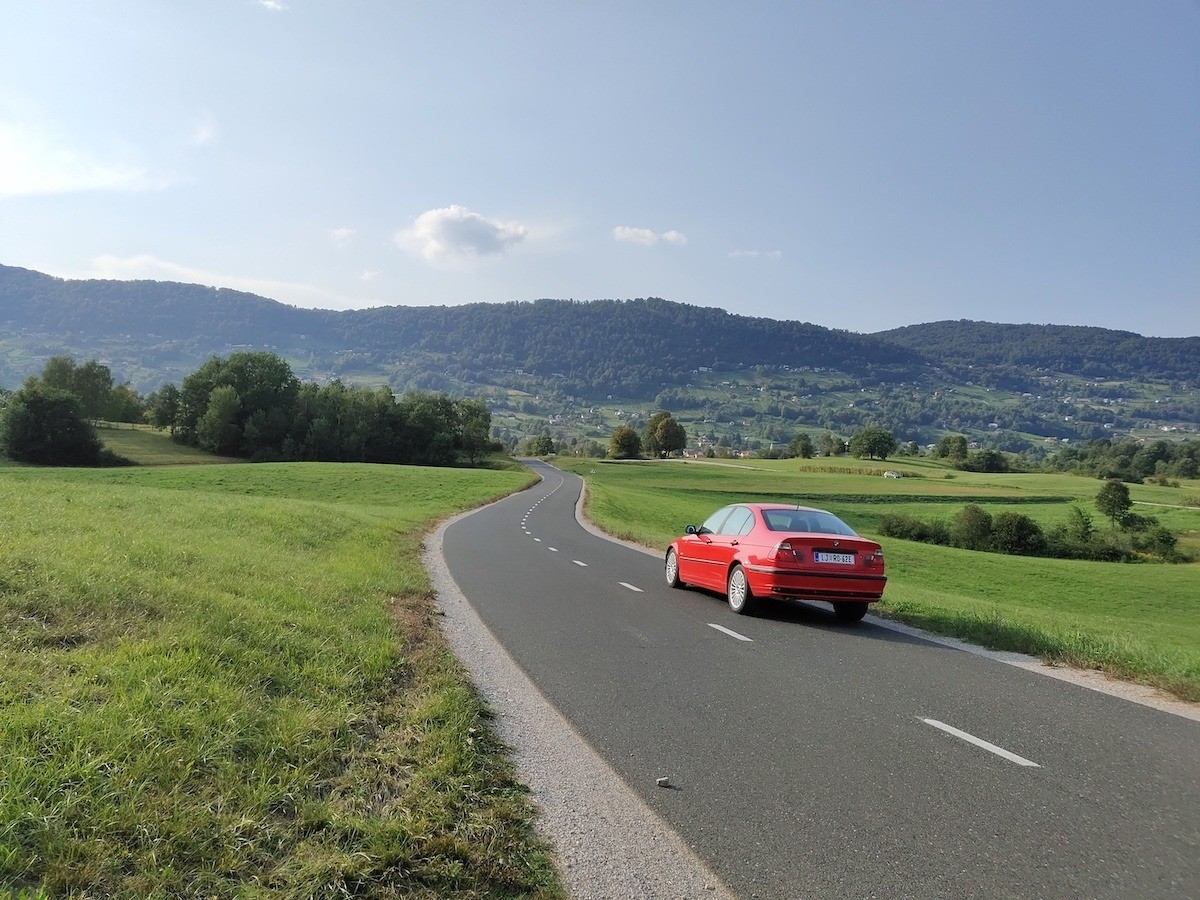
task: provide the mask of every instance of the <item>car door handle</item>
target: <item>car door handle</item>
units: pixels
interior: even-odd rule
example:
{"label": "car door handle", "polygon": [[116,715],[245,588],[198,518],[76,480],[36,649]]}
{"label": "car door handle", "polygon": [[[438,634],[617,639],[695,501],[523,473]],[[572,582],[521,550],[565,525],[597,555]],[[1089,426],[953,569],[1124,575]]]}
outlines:
{"label": "car door handle", "polygon": [[736,546],[740,543],[736,540],[733,540],[730,542],[732,546]]}

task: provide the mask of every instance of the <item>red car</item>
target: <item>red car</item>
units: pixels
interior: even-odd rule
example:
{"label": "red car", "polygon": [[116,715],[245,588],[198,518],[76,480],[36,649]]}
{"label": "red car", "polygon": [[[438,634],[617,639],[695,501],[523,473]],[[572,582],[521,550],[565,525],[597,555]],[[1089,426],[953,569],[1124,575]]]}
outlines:
{"label": "red car", "polygon": [[886,582],[883,553],[879,543],[860,537],[834,514],[814,508],[768,504],[749,503],[727,506],[717,511],[699,527],[688,525],[685,535],[673,541],[665,555],[665,574],[669,586],[693,585],[726,593],[732,611],[743,614],[753,611],[756,601],[768,598],[790,598],[831,602],[839,620],[857,623],[866,613],[868,604],[880,600]]}

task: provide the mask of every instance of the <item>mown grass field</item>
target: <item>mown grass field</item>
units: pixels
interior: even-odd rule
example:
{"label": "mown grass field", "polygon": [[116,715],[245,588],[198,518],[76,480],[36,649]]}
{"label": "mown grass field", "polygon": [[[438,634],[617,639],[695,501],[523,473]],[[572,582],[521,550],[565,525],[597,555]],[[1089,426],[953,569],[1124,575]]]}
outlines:
{"label": "mown grass field", "polygon": [[548,853],[531,834],[529,805],[488,725],[485,710],[434,628],[428,581],[419,560],[420,539],[435,519],[518,489],[530,480],[526,470],[464,470],[354,465],[289,464],[130,468],[105,470],[5,468],[0,477],[0,892],[86,897],[559,897],[562,893]]}
{"label": "mown grass field", "polygon": [[[1052,662],[1098,668],[1115,675],[1157,686],[1187,700],[1200,701],[1200,565],[1098,563],[1021,557],[977,552],[884,538],[889,580],[880,611],[913,624],[996,648],[1032,653]],[[1100,481],[1064,475],[995,475],[955,472],[930,461],[873,463],[850,460],[755,460],[732,465],[672,462],[614,463],[562,458],[559,464],[584,476],[589,484],[588,515],[610,532],[658,548],[723,505],[737,501],[780,500],[829,509],[872,538],[883,515],[899,511],[927,519],[952,517],[969,501],[994,512],[1007,509],[1025,513],[1047,527],[1064,520],[1072,503],[1090,511],[1097,527],[1108,527],[1093,505]],[[1180,497],[1197,493],[1197,482],[1178,487],[1130,486],[1133,500],[1171,506],[1134,506],[1140,514],[1151,514],[1180,535],[1181,549],[1200,549],[1200,510],[1178,507]],[[924,475],[896,480],[869,473],[884,469]]]}

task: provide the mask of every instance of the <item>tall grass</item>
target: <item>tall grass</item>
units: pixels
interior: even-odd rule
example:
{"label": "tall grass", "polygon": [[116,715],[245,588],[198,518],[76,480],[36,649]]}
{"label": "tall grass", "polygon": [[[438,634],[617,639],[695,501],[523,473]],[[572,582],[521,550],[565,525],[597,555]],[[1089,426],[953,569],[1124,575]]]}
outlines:
{"label": "tall grass", "polygon": [[[884,539],[889,580],[880,611],[930,630],[966,638],[994,648],[1027,652],[1051,661],[1099,669],[1161,688],[1187,700],[1200,700],[1200,565],[1130,564],[1027,558]],[[884,514],[903,512],[927,519],[952,517],[966,502],[977,502],[993,512],[1014,508],[1048,526],[1064,520],[1072,503],[1088,508],[1100,484],[1096,480],[1063,475],[992,475],[964,473],[952,480],[931,478],[894,481],[863,474],[821,472],[808,461],[758,461],[760,470],[671,463],[615,464],[562,460],[589,481],[589,515],[610,532],[661,548],[691,523],[699,523],[720,506],[737,501],[780,500],[827,508],[870,537]],[[1196,542],[1200,511],[1141,507],[1182,533],[1181,546]],[[1158,503],[1168,488],[1132,486],[1133,499]]]}
{"label": "tall grass", "polygon": [[528,804],[486,724],[486,712],[434,629],[428,582],[418,559],[420,537],[432,520],[520,487],[528,478],[523,472],[312,464],[208,466],[104,471],[7,469],[0,476],[0,747],[0,884],[61,896],[320,897],[559,896],[548,852],[531,836]]}

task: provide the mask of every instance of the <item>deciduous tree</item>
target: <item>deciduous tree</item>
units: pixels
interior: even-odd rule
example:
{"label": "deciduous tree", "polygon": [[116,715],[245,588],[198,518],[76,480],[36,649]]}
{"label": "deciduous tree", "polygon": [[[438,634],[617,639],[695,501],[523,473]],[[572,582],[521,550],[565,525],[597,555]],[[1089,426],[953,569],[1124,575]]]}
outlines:
{"label": "deciduous tree", "polygon": [[858,458],[873,458],[885,459],[896,450],[898,444],[897,440],[891,431],[875,426],[868,425],[851,437],[849,444],[850,453]]}
{"label": "deciduous tree", "polygon": [[1126,517],[1131,507],[1132,503],[1127,485],[1116,479],[1109,479],[1101,488],[1097,495],[1095,502],[1100,512],[1110,518],[1113,528]]}
{"label": "deciduous tree", "polygon": [[609,454],[613,459],[624,459],[637,458],[641,451],[641,442],[637,432],[627,426],[620,426],[611,434]]}
{"label": "deciduous tree", "polygon": [[48,465],[97,465],[101,457],[101,444],[92,425],[88,422],[78,398],[72,392],[50,387],[31,378],[9,400],[0,418],[0,445],[7,456],[18,461]]}

